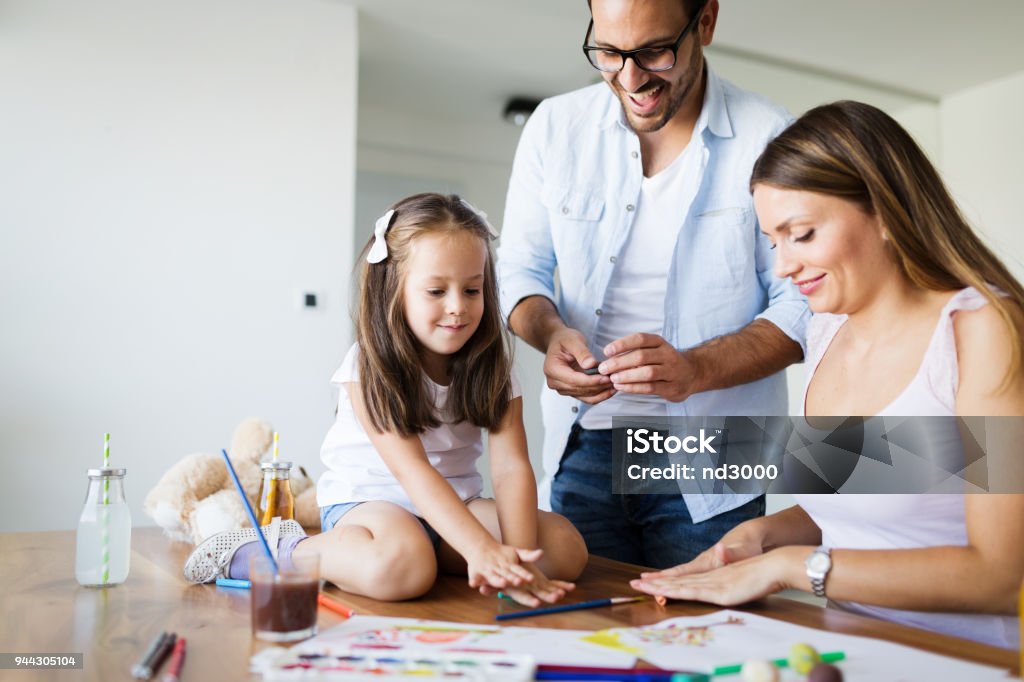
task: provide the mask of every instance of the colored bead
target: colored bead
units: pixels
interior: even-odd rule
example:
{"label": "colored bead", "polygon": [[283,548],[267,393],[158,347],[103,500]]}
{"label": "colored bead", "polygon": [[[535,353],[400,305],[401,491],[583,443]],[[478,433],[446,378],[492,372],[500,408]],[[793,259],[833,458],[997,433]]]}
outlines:
{"label": "colored bead", "polygon": [[751,660],[744,663],[741,670],[741,675],[743,682],[778,682],[779,678],[779,670],[772,662],[763,660]]}
{"label": "colored bead", "polygon": [[825,663],[817,663],[811,670],[808,676],[808,682],[843,682],[843,677],[841,670],[835,666]]}
{"label": "colored bead", "polygon": [[807,675],[814,666],[820,662],[820,656],[816,650],[808,644],[802,643],[797,643],[791,647],[788,661],[791,668],[801,675]]}

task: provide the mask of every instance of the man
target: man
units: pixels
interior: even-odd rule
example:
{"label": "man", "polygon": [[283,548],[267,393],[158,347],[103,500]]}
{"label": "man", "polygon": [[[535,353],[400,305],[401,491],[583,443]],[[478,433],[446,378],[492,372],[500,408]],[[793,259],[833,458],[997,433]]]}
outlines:
{"label": "man", "polygon": [[[714,0],[593,0],[584,51],[606,82],[542,102],[524,130],[513,165],[498,261],[503,306],[513,332],[545,354],[545,484],[551,483],[551,506],[576,524],[593,554],[661,568],[690,560],[738,522],[764,513],[764,498],[751,495],[612,495],[611,416],[774,415],[788,413],[784,367],[800,360],[808,308],[796,290],[773,276],[770,244],[760,235],[747,186],[751,168],[762,149],[789,121],[784,110],[717,77],[705,64],[702,49],[712,42],[720,5]],[[596,376],[581,371],[598,367]]]}

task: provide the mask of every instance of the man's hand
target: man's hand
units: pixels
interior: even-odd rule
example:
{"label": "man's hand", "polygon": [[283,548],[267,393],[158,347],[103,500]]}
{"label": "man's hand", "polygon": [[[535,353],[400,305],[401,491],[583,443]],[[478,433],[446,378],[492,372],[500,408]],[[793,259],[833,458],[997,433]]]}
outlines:
{"label": "man's hand", "polygon": [[607,358],[599,367],[601,374],[610,378],[614,389],[625,393],[657,395],[673,402],[681,402],[700,390],[698,385],[699,373],[697,365],[689,359],[687,355],[673,347],[661,336],[645,333],[634,333],[613,341],[604,348]]}
{"label": "man's hand", "polygon": [[584,337],[578,330],[564,327],[551,335],[547,349],[543,368],[549,387],[562,395],[571,396],[589,404],[597,404],[614,395],[615,390],[611,385],[611,380],[606,376],[585,374],[582,370],[596,367],[597,361],[590,352]]}

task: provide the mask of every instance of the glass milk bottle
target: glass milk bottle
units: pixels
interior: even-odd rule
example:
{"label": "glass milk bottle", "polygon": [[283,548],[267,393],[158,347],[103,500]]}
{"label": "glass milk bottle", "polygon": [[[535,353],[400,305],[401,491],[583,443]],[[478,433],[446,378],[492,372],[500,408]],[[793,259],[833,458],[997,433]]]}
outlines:
{"label": "glass milk bottle", "polygon": [[261,526],[269,524],[274,517],[279,517],[283,520],[294,519],[294,499],[290,485],[290,473],[293,463],[283,461],[261,462],[261,468],[263,476],[259,495],[258,514]]}
{"label": "glass milk bottle", "polygon": [[126,580],[129,571],[131,528],[130,512],[125,499],[123,484],[126,469],[105,467],[87,470],[89,481],[85,503],[79,521],[77,533],[75,568],[76,579],[81,585],[90,586],[118,585]]}

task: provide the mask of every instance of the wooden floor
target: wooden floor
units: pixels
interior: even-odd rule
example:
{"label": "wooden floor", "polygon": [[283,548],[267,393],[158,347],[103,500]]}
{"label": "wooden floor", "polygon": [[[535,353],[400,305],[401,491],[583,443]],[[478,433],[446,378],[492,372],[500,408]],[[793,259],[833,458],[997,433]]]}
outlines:
{"label": "wooden floor", "polygon": [[[191,546],[166,540],[157,528],[134,529],[130,576],[124,585],[103,589],[78,587],[73,574],[74,532],[0,533],[0,570],[5,586],[0,606],[0,652],[84,653],[85,671],[0,671],[0,680],[130,680],[129,671],[152,638],[162,630],[171,630],[188,639],[188,652],[182,682],[248,680],[248,657],[266,645],[251,640],[248,592],[185,584],[180,571]],[[1015,653],[776,597],[740,609],[807,626],[851,634],[871,636],[961,658],[1007,668],[1017,667]],[[494,623],[494,616],[503,608],[519,608],[468,589],[464,578],[442,577],[430,593],[417,601],[389,604],[345,594],[330,586],[326,591],[364,614],[415,617],[464,622]],[[716,608],[692,603],[670,603],[665,609],[648,602],[516,620],[514,625],[580,629],[652,624],[671,616],[698,615]],[[593,557],[573,596],[572,601],[634,594],[627,584],[640,568]],[[342,621],[339,616],[320,608],[319,625],[321,631]]]}

